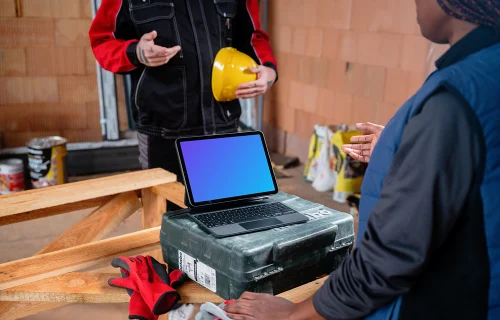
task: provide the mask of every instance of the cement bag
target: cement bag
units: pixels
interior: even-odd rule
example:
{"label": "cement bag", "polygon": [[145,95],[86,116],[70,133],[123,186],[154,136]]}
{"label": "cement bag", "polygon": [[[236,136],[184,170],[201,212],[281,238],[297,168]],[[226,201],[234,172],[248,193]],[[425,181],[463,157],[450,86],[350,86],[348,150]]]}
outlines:
{"label": "cement bag", "polygon": [[304,179],[308,182],[313,182],[317,176],[318,170],[319,161],[322,145],[325,135],[325,134],[329,128],[325,126],[315,125],[313,133],[310,140],[307,163],[305,164],[304,175]]}
{"label": "cement bag", "polygon": [[321,146],[319,157],[317,164],[317,173],[315,178],[312,184],[312,186],[316,191],[321,192],[331,191],[335,185],[337,178],[337,172],[333,169],[332,164],[333,152],[331,142],[333,133],[325,126],[324,129]]}
{"label": "cement bag", "polygon": [[333,200],[340,203],[345,203],[348,196],[354,193],[360,193],[362,181],[367,167],[367,164],[355,159],[348,155],[342,150],[342,145],[350,143],[351,136],[361,135],[361,133],[357,131],[337,130],[333,136],[332,140],[334,156],[333,159],[333,167],[337,174],[337,180],[334,187]]}

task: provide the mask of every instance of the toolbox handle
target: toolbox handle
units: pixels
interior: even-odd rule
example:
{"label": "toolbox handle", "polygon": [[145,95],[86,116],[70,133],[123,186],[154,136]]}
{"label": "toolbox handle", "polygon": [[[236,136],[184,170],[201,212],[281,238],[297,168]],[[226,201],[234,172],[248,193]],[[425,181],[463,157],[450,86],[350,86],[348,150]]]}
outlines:
{"label": "toolbox handle", "polygon": [[291,236],[289,240],[285,239],[274,243],[273,248],[273,254],[274,262],[278,263],[282,261],[288,260],[297,253],[298,249],[302,252],[308,252],[329,246],[333,246],[338,230],[338,225],[332,225],[325,230],[324,228],[316,230],[315,232],[310,233],[303,237],[297,237],[297,235]]}

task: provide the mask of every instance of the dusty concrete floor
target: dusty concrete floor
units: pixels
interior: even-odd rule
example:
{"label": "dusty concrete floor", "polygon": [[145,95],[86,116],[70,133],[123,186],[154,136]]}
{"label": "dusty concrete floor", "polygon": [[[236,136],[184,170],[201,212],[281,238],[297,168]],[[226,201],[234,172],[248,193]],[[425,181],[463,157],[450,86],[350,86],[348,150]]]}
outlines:
{"label": "dusty concrete floor", "polygon": [[[0,263],[6,262],[30,256],[49,243],[69,227],[88,214],[92,210],[83,210],[62,215],[0,227],[0,233],[2,237],[0,244]],[[119,320],[128,319],[128,304],[73,304],[23,318],[27,320],[82,320],[93,319]],[[316,202],[340,211],[349,212],[348,205],[340,204],[333,201],[331,192],[321,193],[316,192],[310,185],[304,182],[302,177],[303,167],[298,167],[285,171],[293,177],[278,179],[278,183],[281,191],[299,196],[310,201]],[[140,215],[134,214],[115,229],[109,236],[110,237],[140,230],[141,226]],[[72,181],[85,179],[87,177],[72,178]]]}

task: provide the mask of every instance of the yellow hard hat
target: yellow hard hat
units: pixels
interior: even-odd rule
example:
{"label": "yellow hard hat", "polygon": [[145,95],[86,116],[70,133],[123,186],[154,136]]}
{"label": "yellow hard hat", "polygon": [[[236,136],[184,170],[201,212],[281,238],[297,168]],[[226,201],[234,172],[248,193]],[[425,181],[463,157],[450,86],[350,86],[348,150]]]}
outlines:
{"label": "yellow hard hat", "polygon": [[249,72],[248,67],[258,67],[257,63],[249,56],[231,47],[222,48],[216,55],[212,72],[212,89],[214,97],[218,101],[230,101],[236,99],[237,86],[241,84],[257,80],[257,74]]}

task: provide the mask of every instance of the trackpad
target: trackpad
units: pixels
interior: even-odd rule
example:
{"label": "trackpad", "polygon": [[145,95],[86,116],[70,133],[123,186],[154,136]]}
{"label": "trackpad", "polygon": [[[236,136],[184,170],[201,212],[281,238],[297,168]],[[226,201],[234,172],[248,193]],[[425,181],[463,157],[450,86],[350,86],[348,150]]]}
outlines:
{"label": "trackpad", "polygon": [[279,220],[275,218],[270,218],[268,219],[254,221],[242,223],[240,223],[240,227],[241,226],[247,230],[255,229],[273,226],[282,224],[283,223]]}

